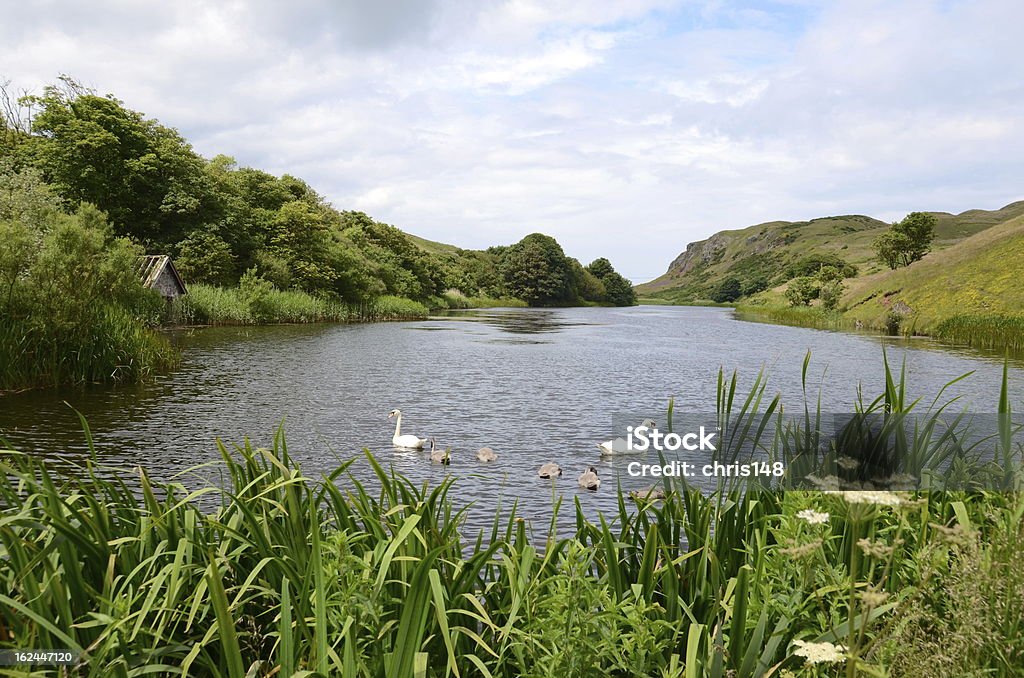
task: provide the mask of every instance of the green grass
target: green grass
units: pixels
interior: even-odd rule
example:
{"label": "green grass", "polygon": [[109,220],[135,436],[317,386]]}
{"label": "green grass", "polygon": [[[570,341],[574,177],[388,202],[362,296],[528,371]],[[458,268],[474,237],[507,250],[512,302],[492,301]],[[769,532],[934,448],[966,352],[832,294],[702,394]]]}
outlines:
{"label": "green grass", "polygon": [[[775,322],[816,327],[845,328],[859,325],[877,331],[892,331],[893,308],[899,308],[899,332],[929,335],[940,339],[981,348],[1020,350],[1024,342],[1021,321],[1024,316],[1024,287],[1017,282],[1024,259],[1024,202],[1018,202],[996,211],[975,210],[956,215],[938,214],[934,250],[919,262],[893,271],[878,265],[869,244],[886,226],[860,217],[830,218],[801,223],[775,222],[738,231],[725,231],[696,247],[690,256],[659,280],[637,287],[643,294],[672,303],[690,303],[704,295],[726,275],[737,275],[752,260],[761,262],[753,270],[772,278],[788,261],[810,253],[838,255],[859,267],[859,276],[844,281],[847,289],[840,302],[843,320],[835,320],[812,311],[786,311],[780,285],[740,301],[745,314]],[[682,264],[693,268],[686,274],[677,273]]]}
{"label": "green grass", "polygon": [[973,236],[945,250],[933,253],[910,266],[851,281],[841,303],[849,317],[859,319],[869,326],[879,326],[894,303],[901,302],[910,308],[905,326],[913,325],[919,332],[930,333],[944,321],[959,315],[1020,315],[1024,309],[1024,286],[1019,284],[1019,271],[1024,260],[1024,217],[1016,217]]}
{"label": "green grass", "polygon": [[955,315],[941,321],[930,334],[941,340],[953,343],[966,345],[977,348],[992,349],[1008,349],[1014,352],[1024,352],[1024,315],[1009,315],[994,314],[990,315]]}
{"label": "green grass", "polygon": [[500,308],[524,308],[528,306],[525,301],[512,297],[505,297],[497,298],[485,296],[467,296],[456,290],[449,290],[440,297],[435,298],[430,307],[443,310],[448,309]]}
{"label": "green grass", "polygon": [[[740,229],[720,231],[707,240],[690,244],[663,276],[636,287],[639,295],[663,298],[676,303],[704,298],[729,274],[745,280],[752,272],[764,275],[773,286],[784,281],[776,278],[785,267],[805,256],[825,254],[834,255],[858,267],[862,276],[885,272],[877,261],[872,246],[874,239],[888,228],[889,224],[860,214],[819,218],[803,222],[775,221]],[[962,241],[1024,214],[1024,202],[1016,202],[997,210],[972,210],[959,214],[933,213],[937,219],[934,250],[942,251]]]}
{"label": "green grass", "polygon": [[[1024,578],[1015,573],[1022,546],[1023,495],[990,491],[879,492],[898,506],[857,503],[851,494],[722,485],[709,496],[666,478],[666,499],[632,504],[620,493],[616,512],[591,522],[575,504],[576,529],[567,535],[522,521],[512,508],[481,535],[463,535],[464,509],[454,502],[458,480],[420,487],[366,455],[377,477],[373,489],[348,476],[348,462],[317,479],[302,474],[279,431],[271,448],[220,446],[222,486],[186,489],[187,470],[167,483],[156,482],[142,469],[110,469],[94,459],[78,469],[59,470],[29,455],[7,452],[0,461],[0,647],[66,647],[82,654],[77,673],[85,675],[296,675],[297,671],[340,676],[599,676],[751,677],[791,671],[797,675],[1018,676],[1024,652],[1021,606]],[[815,428],[798,426],[764,440],[762,424],[782,411],[778,397],[768,399],[762,374],[747,394],[737,393],[737,376],[721,374],[717,388],[723,459],[758,439],[801,475],[834,467],[835,451],[820,453]],[[887,372],[885,392],[859,409],[863,414],[910,412],[903,375]],[[799,642],[842,643],[845,656],[836,663],[811,667],[799,655]],[[916,429],[905,439],[905,471],[933,465],[928,436]],[[1019,451],[1000,436],[1006,463],[1019,468]],[[813,524],[797,515],[809,508],[828,516]],[[1009,414],[1005,378],[998,410]],[[936,647],[966,651],[934,657]],[[810,403],[809,424],[822,415]],[[844,481],[858,484],[859,467]]]}
{"label": "green grass", "polygon": [[227,288],[196,284],[189,287],[189,294],[174,300],[170,316],[172,323],[186,325],[204,324],[215,325],[236,325],[280,323],[343,322],[426,318],[428,310],[424,304],[399,297],[383,296],[362,304],[347,304],[318,297],[300,291],[271,289],[265,292],[256,303],[246,297],[239,288]]}
{"label": "green grass", "polygon": [[854,321],[844,318],[841,313],[824,311],[818,308],[805,306],[798,307],[775,305],[756,305],[744,304],[736,307],[736,314],[740,319],[823,329],[854,329]]}
{"label": "green grass", "polygon": [[130,313],[118,307],[110,305],[99,308],[95,314],[89,316],[89,322],[76,326],[59,327],[48,323],[35,322],[32,318],[0,317],[0,392],[38,387],[106,382],[132,382],[144,379],[173,367],[177,361],[177,355],[166,338],[148,328]]}

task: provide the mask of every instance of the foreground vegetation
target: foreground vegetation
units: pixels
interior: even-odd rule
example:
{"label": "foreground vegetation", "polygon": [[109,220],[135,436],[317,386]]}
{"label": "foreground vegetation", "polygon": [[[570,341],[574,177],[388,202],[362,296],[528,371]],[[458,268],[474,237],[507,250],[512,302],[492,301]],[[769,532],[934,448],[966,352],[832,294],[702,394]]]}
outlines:
{"label": "foreground vegetation", "polygon": [[[67,473],[25,455],[5,453],[0,483],[0,645],[7,647],[68,647],[80,654],[78,671],[92,675],[178,674],[182,675],[501,676],[917,676],[1020,675],[1024,660],[1024,576],[1017,564],[1024,553],[1024,500],[1020,494],[982,487],[1020,489],[1020,449],[1014,442],[1005,383],[997,409],[1008,417],[990,442],[1000,464],[967,469],[977,487],[921,489],[907,479],[937,468],[949,438],[926,430],[936,413],[922,412],[923,428],[889,432],[902,455],[885,465],[868,447],[835,449],[818,450],[820,412],[806,408],[806,426],[766,427],[782,410],[778,398],[767,399],[761,376],[745,398],[737,396],[737,378],[718,380],[723,462],[749,444],[762,444],[798,477],[834,490],[783,490],[765,485],[721,486],[711,494],[666,480],[666,498],[629,503],[620,493],[618,513],[591,522],[576,504],[576,529],[561,537],[553,524],[538,542],[527,537],[528,525],[515,514],[497,515],[490,531],[468,538],[462,532],[463,510],[452,497],[458,480],[420,488],[368,457],[377,475],[372,485],[347,476],[348,463],[318,480],[303,476],[279,432],[271,449],[221,446],[223,485],[190,491],[179,482],[157,483],[142,470],[105,469],[94,460]],[[887,372],[885,393],[858,409],[862,415],[911,412],[902,379]]]}

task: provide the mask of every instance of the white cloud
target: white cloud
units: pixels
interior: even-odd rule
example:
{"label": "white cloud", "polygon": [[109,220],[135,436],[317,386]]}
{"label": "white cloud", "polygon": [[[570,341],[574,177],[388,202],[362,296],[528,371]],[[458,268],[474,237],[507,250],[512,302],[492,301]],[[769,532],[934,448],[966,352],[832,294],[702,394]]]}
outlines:
{"label": "white cloud", "polygon": [[515,240],[537,229],[556,235],[569,253],[585,261],[605,254],[628,276],[657,276],[686,243],[719,230],[774,219],[857,212],[889,217],[915,209],[994,208],[1019,197],[1024,141],[1019,112],[1024,102],[1024,67],[1017,44],[1024,6],[1014,0],[877,2],[706,2],[645,0],[611,3],[540,0],[340,2],[248,3],[193,0],[149,6],[111,0],[86,5],[52,0],[12,5],[0,30],[6,49],[1,75],[37,89],[64,71],[181,130],[203,154],[233,154],[240,163],[301,176],[340,207],[362,209],[420,235],[474,248]]}

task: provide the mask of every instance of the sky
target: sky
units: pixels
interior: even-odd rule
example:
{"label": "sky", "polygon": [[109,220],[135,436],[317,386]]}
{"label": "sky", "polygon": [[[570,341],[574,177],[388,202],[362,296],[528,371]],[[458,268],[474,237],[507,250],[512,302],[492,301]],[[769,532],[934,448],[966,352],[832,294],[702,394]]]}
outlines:
{"label": "sky", "polygon": [[718,231],[769,221],[858,213],[892,221],[913,210],[994,209],[1024,197],[1024,59],[1019,46],[1024,4],[1018,0],[829,1],[511,0],[250,1],[178,0],[174,2],[5,0],[0,27],[0,78],[36,93],[63,72],[180,131],[203,156],[230,155],[241,165],[302,177],[339,209],[357,209],[417,235],[471,249],[511,243],[532,232],[548,233],[584,264],[602,255],[635,283],[652,279],[689,243]]}

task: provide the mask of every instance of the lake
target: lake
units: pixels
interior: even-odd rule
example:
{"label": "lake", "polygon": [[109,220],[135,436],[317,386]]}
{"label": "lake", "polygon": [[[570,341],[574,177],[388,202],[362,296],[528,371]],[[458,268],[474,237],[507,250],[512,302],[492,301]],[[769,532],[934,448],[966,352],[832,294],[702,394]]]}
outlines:
{"label": "lake", "polygon": [[[459,477],[453,496],[471,503],[469,528],[487,526],[497,503],[520,502],[520,512],[542,530],[556,492],[567,497],[566,518],[577,495],[588,514],[616,508],[616,473],[626,490],[651,484],[619,473],[632,457],[601,461],[595,443],[608,438],[617,412],[664,411],[669,398],[675,397],[677,411],[714,412],[717,369],[739,370],[742,384],[749,385],[763,366],[769,375],[769,394],[780,393],[790,408],[801,407],[801,367],[806,351],[813,353],[809,372],[814,389],[821,385],[824,411],[851,411],[859,383],[870,398],[881,392],[883,345],[895,366],[905,359],[911,396],[934,397],[943,384],[969,371],[976,373],[951,391],[977,412],[993,412],[997,401],[1003,360],[922,340],[905,340],[739,321],[725,308],[644,306],[631,308],[495,309],[449,313],[426,321],[353,325],[306,325],[194,329],[173,335],[183,352],[181,369],[145,385],[28,392],[0,398],[0,431],[15,449],[63,459],[83,456],[86,444],[72,406],[88,418],[101,459],[123,467],[145,466],[153,476],[165,478],[217,456],[214,440],[237,441],[248,435],[255,444],[269,446],[274,430],[284,420],[289,449],[308,475],[318,475],[367,448],[417,482],[439,482],[447,472]],[[394,428],[386,414],[396,407],[404,412],[403,432],[435,437],[440,445],[453,448],[451,466],[432,465],[425,452],[397,451],[389,445]],[[576,477],[593,464],[607,481],[596,494],[577,488]],[[1018,362],[1010,370],[1012,401],[1019,412],[1024,390],[1024,371]],[[538,466],[550,460],[561,464],[566,474],[554,484],[536,477]],[[494,447],[500,458],[489,465],[476,462],[475,451],[481,446]],[[352,467],[358,478],[371,477],[364,459]]]}

